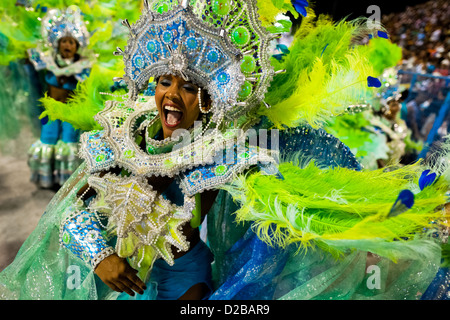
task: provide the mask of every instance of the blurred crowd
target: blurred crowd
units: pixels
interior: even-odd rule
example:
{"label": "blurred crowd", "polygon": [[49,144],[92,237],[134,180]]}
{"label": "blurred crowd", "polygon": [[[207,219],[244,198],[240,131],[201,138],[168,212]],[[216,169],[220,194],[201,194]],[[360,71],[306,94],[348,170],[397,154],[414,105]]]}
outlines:
{"label": "blurred crowd", "polygon": [[448,27],[450,23],[450,2],[446,0],[435,0],[413,6],[409,6],[403,11],[382,16],[382,23],[389,35],[390,40],[402,48],[402,59],[396,69],[399,73],[398,82],[398,100],[401,104],[401,118],[405,121],[408,128],[411,132],[411,139],[424,144],[424,147],[430,146],[433,142],[440,141],[450,132],[450,119],[448,109],[443,107],[450,90],[450,78],[449,74],[450,66],[450,33]]}
{"label": "blurred crowd", "polygon": [[447,0],[435,0],[407,8],[404,12],[387,14],[382,16],[382,23],[388,31],[390,39],[397,44],[403,49],[403,54],[402,69],[422,73],[428,73],[445,76],[449,76],[450,56],[449,46],[450,42],[450,33],[448,27],[450,23],[450,2]]}

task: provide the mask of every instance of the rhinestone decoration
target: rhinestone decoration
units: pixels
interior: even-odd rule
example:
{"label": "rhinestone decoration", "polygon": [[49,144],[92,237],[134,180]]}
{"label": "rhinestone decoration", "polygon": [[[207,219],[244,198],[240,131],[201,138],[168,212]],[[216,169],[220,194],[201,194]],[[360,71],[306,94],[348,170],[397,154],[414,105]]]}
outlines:
{"label": "rhinestone decoration", "polygon": [[82,260],[95,269],[98,263],[114,252],[114,249],[108,245],[102,234],[101,225],[95,213],[88,211],[83,208],[68,207],[67,211],[68,213],[64,220],[62,221],[60,229],[60,244],[65,247]]}
{"label": "rhinestone decoration", "polygon": [[[253,108],[259,107],[275,73],[270,63],[271,42],[276,36],[266,31],[259,20],[256,0],[243,1],[221,0],[203,1],[147,0],[141,18],[131,29],[131,36],[124,54],[125,68],[125,77],[133,99],[146,84],[149,78],[169,73],[178,74],[207,90],[213,101],[212,111],[213,122],[218,123],[222,118],[231,121],[245,114]],[[177,58],[183,67],[182,73],[174,62],[170,64],[172,54],[182,55],[185,60]],[[144,67],[133,63],[134,56],[147,54]]]}
{"label": "rhinestone decoration", "polygon": [[273,151],[252,146],[245,146],[245,151],[241,151],[242,146],[236,144],[225,152],[220,152],[215,155],[212,164],[207,164],[195,169],[187,170],[179,175],[179,184],[184,194],[191,197],[206,190],[211,189],[229,182],[239,174],[249,167],[261,163],[276,165],[275,159],[279,156]]}
{"label": "rhinestone decoration", "polygon": [[147,179],[142,177],[123,177],[112,174],[107,174],[101,177],[94,175],[90,176],[88,180],[89,185],[95,189],[98,195],[90,205],[91,209],[100,211],[109,217],[107,230],[114,230],[113,235],[117,236],[116,253],[121,257],[131,257],[137,262],[144,258],[153,261],[161,256],[169,265],[173,265],[174,261],[171,246],[173,245],[180,250],[185,251],[189,250],[189,245],[181,231],[181,227],[192,218],[192,211],[193,207],[190,199],[185,199],[185,206],[179,207],[166,200],[149,185]]}
{"label": "rhinestone decoration", "polygon": [[[113,101],[94,117],[104,129],[103,131],[94,131],[83,133],[81,137],[80,157],[85,160],[88,172],[93,173],[105,171],[117,165],[136,175],[151,176],[164,176],[173,177],[182,171],[212,162],[215,154],[224,148],[222,147],[245,133],[238,130],[228,130],[223,133],[217,130],[188,144],[172,150],[172,146],[182,142],[173,137],[160,141],[146,137],[147,147],[147,152],[135,143],[135,133],[133,129],[137,120],[144,115],[150,114],[154,116],[154,120],[160,121],[156,112],[156,102],[152,99],[144,103],[129,101],[125,103]],[[156,152],[163,149],[164,153]]]}
{"label": "rhinestone decoration", "polygon": [[[147,87],[150,77],[157,77],[168,73],[179,75],[207,90],[213,102],[212,109],[214,120],[220,119],[225,111],[231,108],[236,102],[243,83],[244,77],[240,70],[240,51],[231,43],[230,39],[222,34],[219,29],[207,24],[193,14],[190,7],[185,8],[180,5],[166,7],[160,1],[151,5],[152,9],[163,13],[157,13],[151,10],[144,10],[139,20],[130,27],[131,36],[124,51],[125,74],[124,79],[128,86],[131,99],[136,99],[139,92]],[[164,12],[169,8],[174,7],[172,11]]]}
{"label": "rhinestone decoration", "polygon": [[43,51],[36,48],[32,48],[28,50],[28,54],[31,62],[37,71],[46,69],[52,72],[56,76],[70,76],[74,75],[78,81],[82,81],[89,76],[89,72],[88,71],[92,66],[95,60],[96,59],[81,59],[73,63],[63,67],[59,67],[56,62],[51,50]]}
{"label": "rhinestone decoration", "polygon": [[193,11],[198,18],[217,29],[223,29],[233,44],[241,51],[242,57],[240,69],[247,79],[252,79],[241,84],[238,97],[239,104],[227,110],[226,118],[231,120],[243,115],[253,108],[258,107],[263,100],[268,87],[273,78],[274,72],[273,68],[270,62],[270,48],[274,35],[268,32],[262,26],[258,16],[256,0],[239,1],[225,0],[199,1],[190,1]]}
{"label": "rhinestone decoration", "polygon": [[41,32],[44,39],[47,39],[49,45],[57,49],[59,39],[69,36],[77,40],[81,47],[84,47],[88,45],[90,35],[85,25],[81,14],[81,10],[76,6],[72,5],[67,8],[65,12],[58,9],[49,10],[45,17],[42,20],[42,27]]}

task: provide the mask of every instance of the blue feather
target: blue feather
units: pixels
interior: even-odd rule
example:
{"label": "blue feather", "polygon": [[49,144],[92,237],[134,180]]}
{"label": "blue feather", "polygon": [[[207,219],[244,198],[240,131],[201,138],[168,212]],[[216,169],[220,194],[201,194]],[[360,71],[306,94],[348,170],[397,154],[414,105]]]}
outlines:
{"label": "blue feather", "polygon": [[276,54],[272,55],[272,57],[280,61],[285,56],[282,54]]}
{"label": "blue feather", "polygon": [[305,17],[307,16],[307,12],[305,8],[306,6],[307,8],[309,4],[308,3],[306,0],[292,0],[291,2],[297,12],[301,14],[301,15]]}
{"label": "blue feather", "polygon": [[379,79],[369,76],[367,78],[368,83],[368,87],[381,87],[381,83]]}
{"label": "blue feather", "polygon": [[414,202],[414,194],[409,190],[406,189],[401,191],[396,201],[392,207],[388,215],[388,217],[393,217],[398,215],[408,210],[413,206]]}
{"label": "blue feather", "polygon": [[288,54],[290,52],[287,46],[283,44],[277,44],[276,46],[276,50],[277,49],[283,53],[284,54]]}
{"label": "blue feather", "polygon": [[326,44],[326,45],[322,51],[321,56],[321,58],[325,50],[329,44]]}
{"label": "blue feather", "polygon": [[419,186],[421,190],[430,185],[435,181],[436,177],[436,173],[433,173],[429,174],[430,172],[430,170],[427,170],[423,171],[420,178],[419,179]]}
{"label": "blue feather", "polygon": [[379,37],[386,38],[384,39],[389,39],[389,38],[387,33],[382,31],[378,31],[377,33]]}

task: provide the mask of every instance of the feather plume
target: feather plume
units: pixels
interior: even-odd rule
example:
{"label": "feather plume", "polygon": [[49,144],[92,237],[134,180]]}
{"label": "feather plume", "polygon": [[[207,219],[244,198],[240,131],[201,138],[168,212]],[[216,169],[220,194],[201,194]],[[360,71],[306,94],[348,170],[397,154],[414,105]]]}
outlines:
{"label": "feather plume", "polygon": [[378,37],[370,40],[367,46],[362,46],[359,50],[366,51],[366,55],[368,59],[373,67],[374,71],[374,76],[380,76],[385,69],[396,66],[402,57],[402,49],[398,45],[393,43],[387,39]]}
{"label": "feather plume", "polygon": [[264,1],[258,1],[258,9],[259,19],[264,27],[269,27],[277,22],[277,16],[284,13],[289,12],[295,17],[293,18],[298,18],[299,15],[294,7],[291,3],[291,0],[266,0]]}
{"label": "feather plume", "polygon": [[[447,214],[436,209],[445,202],[445,195],[448,185],[440,180],[421,191],[417,186],[421,170],[419,165],[406,166],[395,170],[357,171],[340,168],[321,170],[311,163],[302,169],[290,163],[281,163],[279,169],[285,180],[277,179],[273,176],[262,175],[258,173],[239,177],[230,185],[224,187],[242,207],[236,213],[236,220],[240,222],[253,221],[253,228],[259,237],[268,244],[284,247],[295,242],[302,251],[315,245],[337,256],[350,249],[363,249],[388,257],[394,257],[394,253],[389,251],[389,242],[413,240],[415,233],[420,233],[434,221],[443,221]],[[399,192],[404,189],[415,190],[415,202],[411,209],[399,215],[387,218]]]}
{"label": "feather plume", "polygon": [[306,122],[316,129],[324,121],[335,115],[343,113],[348,105],[358,103],[366,100],[373,96],[373,90],[367,86],[367,78],[375,73],[367,55],[367,50],[361,50],[353,45],[354,37],[360,33],[360,29],[366,29],[364,20],[359,19],[351,22],[343,21],[334,24],[328,16],[319,16],[316,22],[314,12],[308,8],[308,15],[302,22],[300,29],[296,32],[294,41],[289,48],[289,54],[282,60],[273,59],[272,63],[276,69],[286,69],[286,73],[278,75],[273,80],[266,96],[266,101],[272,108],[260,108],[260,114],[267,116],[276,126],[280,127],[284,125],[292,127]]}

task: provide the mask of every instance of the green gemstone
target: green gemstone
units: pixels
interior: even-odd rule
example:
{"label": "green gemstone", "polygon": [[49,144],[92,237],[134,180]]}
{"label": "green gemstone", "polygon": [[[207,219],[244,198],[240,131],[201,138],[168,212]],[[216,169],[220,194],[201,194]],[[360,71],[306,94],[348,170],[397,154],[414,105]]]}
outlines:
{"label": "green gemstone", "polygon": [[164,32],[163,37],[163,41],[166,43],[168,43],[172,41],[172,35],[169,31],[165,31],[167,32]]}
{"label": "green gemstone", "polygon": [[64,233],[62,239],[65,244],[69,244],[71,240],[71,237],[69,233],[65,232]]}
{"label": "green gemstone", "polygon": [[201,177],[201,173],[198,171],[196,171],[191,174],[191,179],[192,181],[196,181],[200,179]]}
{"label": "green gemstone", "polygon": [[156,51],[156,47],[155,43],[151,42],[150,41],[147,45],[147,49],[152,53],[154,53]]}
{"label": "green gemstone", "polygon": [[215,175],[220,176],[224,175],[227,171],[228,170],[227,166],[223,165],[220,165],[216,167],[215,171]]}
{"label": "green gemstone", "polygon": [[161,4],[157,9],[157,12],[161,14],[168,11],[169,9],[169,5],[166,3]]}
{"label": "green gemstone", "polygon": [[249,81],[245,81],[241,88],[241,91],[239,92],[239,96],[240,98],[244,98],[248,97],[251,94],[252,90],[252,86],[250,82]]}
{"label": "green gemstone", "polygon": [[244,56],[244,57],[241,64],[241,71],[244,73],[252,73],[256,68],[256,63],[255,59],[251,56]]}
{"label": "green gemstone", "polygon": [[228,78],[227,74],[225,72],[221,72],[218,76],[217,78],[220,83],[226,83]]}
{"label": "green gemstone", "polygon": [[247,159],[251,156],[250,155],[248,152],[244,152],[240,154],[239,153],[238,157],[243,159]]}
{"label": "green gemstone", "polygon": [[133,150],[126,150],[124,153],[124,157],[126,158],[130,158],[134,157],[135,153]]}
{"label": "green gemstone", "polygon": [[240,46],[242,46],[248,43],[250,39],[250,34],[247,28],[243,26],[237,26],[232,32],[232,39],[234,43]]}
{"label": "green gemstone", "polygon": [[196,39],[191,37],[191,39],[190,37],[187,41],[187,44],[188,48],[193,49],[195,49],[197,47],[197,43]]}
{"label": "green gemstone", "polygon": [[174,165],[174,163],[172,159],[166,159],[164,162],[164,166],[167,168],[172,168]]}
{"label": "green gemstone", "polygon": [[103,154],[101,154],[97,156],[95,160],[97,161],[95,162],[100,162],[105,160],[106,156]]}
{"label": "green gemstone", "polygon": [[155,154],[156,150],[152,145],[149,145],[147,148],[147,152],[150,154]]}
{"label": "green gemstone", "polygon": [[217,14],[221,16],[225,15],[229,13],[231,9],[231,1],[229,0],[213,0],[212,3],[212,11]]}

